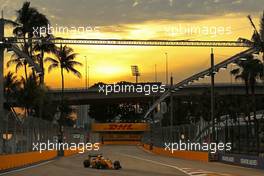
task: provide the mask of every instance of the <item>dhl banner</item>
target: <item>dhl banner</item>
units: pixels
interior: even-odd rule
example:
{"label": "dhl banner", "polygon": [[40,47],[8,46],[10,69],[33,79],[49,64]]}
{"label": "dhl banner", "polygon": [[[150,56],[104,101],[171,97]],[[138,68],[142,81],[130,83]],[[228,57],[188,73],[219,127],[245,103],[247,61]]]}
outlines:
{"label": "dhl banner", "polygon": [[142,136],[143,135],[137,134],[114,134],[104,133],[102,136],[104,141],[117,141],[115,140],[124,141],[128,141],[132,140],[135,141],[140,141]]}
{"label": "dhl banner", "polygon": [[149,129],[149,125],[146,123],[93,123],[92,126],[92,131],[95,132],[113,131],[148,131]]}

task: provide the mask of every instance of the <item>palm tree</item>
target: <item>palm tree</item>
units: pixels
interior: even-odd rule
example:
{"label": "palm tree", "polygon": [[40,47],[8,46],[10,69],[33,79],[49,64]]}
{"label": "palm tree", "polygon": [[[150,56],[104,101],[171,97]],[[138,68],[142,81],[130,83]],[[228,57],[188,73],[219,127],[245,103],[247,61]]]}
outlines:
{"label": "palm tree", "polygon": [[44,85],[45,76],[44,61],[44,57],[45,53],[51,53],[55,50],[55,46],[52,42],[48,42],[49,40],[50,39],[54,37],[52,35],[48,35],[44,37],[41,37],[43,41],[46,41],[44,42],[40,42],[42,43],[37,42],[34,46],[34,51],[40,52],[37,55],[38,60],[40,67],[42,71],[42,74],[40,74],[40,85]]}
{"label": "palm tree", "polygon": [[[258,133],[259,126],[258,121],[256,118],[256,105],[255,92],[255,88],[258,78],[259,80],[262,76],[263,78],[263,66],[260,60],[254,58],[254,55],[250,54],[243,57],[244,61],[240,60],[236,63],[238,64],[239,68],[232,70],[231,73],[237,77],[234,78],[243,80],[245,82],[246,90],[247,95],[249,95],[249,86],[251,90],[252,100],[252,106],[254,114],[255,133],[256,135],[258,152],[259,150],[259,131]],[[247,124],[247,130],[248,132],[249,125],[250,120],[251,122],[250,115],[250,111],[247,110],[246,115],[247,113],[248,121],[246,122]],[[248,133],[247,134],[247,142],[248,140]],[[249,108],[244,108],[247,109]]]}
{"label": "palm tree", "polygon": [[263,76],[262,72],[263,68],[261,61],[259,59],[255,59],[254,56],[255,55],[249,54],[244,56],[243,55],[243,60],[241,60],[237,61],[237,66],[238,64],[239,68],[233,69],[230,73],[235,76],[235,79],[244,81],[246,89],[246,94],[249,95],[249,88],[250,86],[252,96],[256,95],[255,94],[255,87],[257,80],[258,79]]}
{"label": "palm tree", "polygon": [[[77,53],[74,53],[72,48],[66,46],[66,45],[62,47],[62,44],[60,47],[55,49],[54,52],[55,59],[50,57],[47,58],[46,57],[45,62],[49,62],[51,63],[48,68],[48,72],[52,71],[53,69],[58,68],[60,69],[61,77],[61,101],[60,112],[61,110],[60,118],[59,122],[62,122],[66,115],[64,112],[64,104],[65,106],[64,97],[64,71],[65,69],[68,73],[72,73],[78,77],[81,78],[81,74],[77,69],[76,71],[75,66],[81,66],[83,65],[79,62],[75,61],[75,59],[77,55]],[[62,142],[62,138],[63,134],[62,129],[62,123],[59,123],[60,129],[60,137],[59,142]]]}
{"label": "palm tree", "polygon": [[42,27],[47,27],[49,23],[49,21],[46,17],[46,16],[38,12],[38,11],[36,8],[30,7],[30,2],[26,1],[27,2],[24,2],[21,8],[17,11],[17,15],[16,22],[20,25],[13,30],[13,33],[17,36],[23,37],[25,41],[26,39],[26,37],[31,38],[35,36],[36,37],[40,37],[40,33],[33,32],[35,31],[33,30]]}
{"label": "palm tree", "polygon": [[76,71],[75,66],[81,66],[83,65],[79,62],[75,61],[77,54],[78,53],[73,53],[73,49],[64,45],[66,46],[61,46],[54,51],[55,59],[50,57],[45,58],[45,62],[49,62],[51,63],[48,68],[48,72],[51,72],[53,69],[58,68],[60,69],[61,77],[61,99],[63,103],[64,89],[64,71],[65,69],[68,73],[72,73],[79,78],[81,78],[81,74],[77,69]]}
{"label": "palm tree", "polygon": [[[260,36],[263,42],[264,40],[264,10],[260,21]],[[264,56],[263,55],[263,57],[264,57]]]}
{"label": "palm tree", "polygon": [[32,115],[40,97],[40,88],[37,83],[37,81],[33,75],[34,74],[30,74],[27,80],[22,77],[21,81],[22,85],[20,91],[19,90],[18,102],[19,104],[24,106],[25,108],[25,116]]}
{"label": "palm tree", "polygon": [[[8,68],[12,66],[13,65],[15,65],[16,74],[20,68],[24,67],[24,72],[26,80],[28,79],[27,67],[27,63],[25,59],[16,54],[16,52],[15,52],[11,55],[11,59],[7,62],[7,66]],[[28,52],[27,47],[23,44],[21,45],[20,46],[20,50],[28,54]]]}
{"label": "palm tree", "polygon": [[264,10],[262,16],[260,19],[260,27],[259,32],[257,29],[250,15],[248,15],[248,17],[253,28],[254,28],[254,32],[252,36],[252,39],[251,39],[254,43],[255,47],[257,47],[260,53],[261,51],[262,55],[262,59],[264,64]]}
{"label": "palm tree", "polygon": [[21,82],[17,80],[17,77],[11,72],[9,72],[5,75],[4,80],[4,93],[7,103],[9,103],[10,98],[15,97],[15,96],[17,93],[21,84]]}
{"label": "palm tree", "polygon": [[[241,59],[237,61],[237,65],[240,67],[236,69],[230,71],[231,74],[235,75],[235,79],[238,79],[243,81],[245,85],[246,90],[246,94],[247,96],[244,101],[239,100],[236,104],[240,104],[237,109],[237,112],[243,112],[246,114],[245,121],[247,125],[247,132],[246,136],[247,140],[247,145],[249,145],[249,128],[251,119],[250,118],[250,113],[253,108],[254,116],[254,118],[256,134],[258,133],[258,122],[256,118],[256,108],[255,91],[255,87],[258,79],[259,79],[264,76],[263,75],[264,71],[263,66],[260,60],[253,57],[255,56],[251,54],[247,54],[249,55],[242,56],[243,60]],[[258,48],[260,52],[264,52],[263,43],[257,30],[250,16],[248,16],[249,19],[252,25],[255,30],[253,35],[252,37],[252,41],[254,42],[254,46]],[[248,98],[249,94],[249,89],[251,90],[252,100],[251,106],[250,108]],[[240,131],[240,125],[238,122],[238,131]],[[257,134],[257,141],[259,141],[259,137]],[[264,25],[262,25],[261,29],[264,29]],[[264,22],[264,18],[262,18],[263,23]],[[239,146],[240,144],[240,137],[239,139]],[[239,149],[240,151],[240,146]]]}
{"label": "palm tree", "polygon": [[[14,35],[20,37],[22,37],[24,40],[24,52],[25,50],[27,54],[32,57],[32,51],[33,53],[32,44],[32,37],[41,37],[39,33],[34,32],[34,28],[35,29],[42,27],[47,27],[49,23],[49,21],[46,17],[46,16],[38,12],[38,10],[32,7],[30,7],[30,2],[26,1],[21,8],[17,12],[17,14],[16,23],[20,24],[13,30]],[[26,40],[26,37],[28,37],[28,40]]]}

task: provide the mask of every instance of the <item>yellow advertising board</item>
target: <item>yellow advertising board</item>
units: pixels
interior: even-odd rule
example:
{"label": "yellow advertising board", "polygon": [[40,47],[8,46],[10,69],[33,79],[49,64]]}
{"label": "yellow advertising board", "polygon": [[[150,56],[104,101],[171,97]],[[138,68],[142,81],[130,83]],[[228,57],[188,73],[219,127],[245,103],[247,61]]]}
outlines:
{"label": "yellow advertising board", "polygon": [[92,126],[92,131],[95,132],[115,131],[147,131],[149,130],[149,124],[145,123],[93,123]]}

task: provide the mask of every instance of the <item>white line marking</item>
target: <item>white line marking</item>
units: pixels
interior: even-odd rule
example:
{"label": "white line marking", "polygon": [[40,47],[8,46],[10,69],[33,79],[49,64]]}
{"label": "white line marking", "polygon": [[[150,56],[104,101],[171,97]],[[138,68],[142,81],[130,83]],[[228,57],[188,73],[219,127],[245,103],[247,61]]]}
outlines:
{"label": "white line marking", "polygon": [[147,159],[131,155],[126,154],[122,154],[121,152],[121,155],[136,159],[149,162],[160,165],[172,168],[179,170],[179,171],[184,173],[189,176],[193,176],[191,175],[187,172],[180,168],[176,166],[171,165],[162,163],[157,161]]}
{"label": "white line marking", "polygon": [[54,161],[56,160],[51,160],[49,161],[44,162],[34,165],[23,168],[18,169],[9,171],[8,172],[0,173],[0,176],[13,173],[26,170],[29,169],[37,167],[44,165],[45,165]]}

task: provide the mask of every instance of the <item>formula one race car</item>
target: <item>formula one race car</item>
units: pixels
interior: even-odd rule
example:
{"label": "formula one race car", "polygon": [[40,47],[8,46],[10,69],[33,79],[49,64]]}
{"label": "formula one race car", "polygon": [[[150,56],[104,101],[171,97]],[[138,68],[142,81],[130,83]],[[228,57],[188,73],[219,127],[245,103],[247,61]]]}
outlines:
{"label": "formula one race car", "polygon": [[117,170],[122,168],[120,163],[121,162],[117,161],[112,162],[111,160],[107,159],[106,159],[101,155],[103,154],[94,154],[92,155],[88,155],[88,159],[84,160],[83,163],[84,167],[87,168],[89,167],[99,169],[115,169]]}

